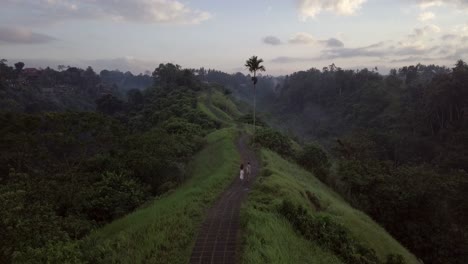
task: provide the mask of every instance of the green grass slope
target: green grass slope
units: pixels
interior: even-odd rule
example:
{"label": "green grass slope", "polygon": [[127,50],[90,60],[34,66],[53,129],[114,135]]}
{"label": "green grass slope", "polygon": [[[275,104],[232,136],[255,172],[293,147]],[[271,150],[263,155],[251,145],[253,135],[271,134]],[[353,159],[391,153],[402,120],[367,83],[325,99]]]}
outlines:
{"label": "green grass slope", "polygon": [[232,128],[226,128],[214,132],[207,136],[208,145],[199,153],[198,153],[191,164],[192,176],[186,183],[171,193],[154,201],[145,207],[96,231],[86,239],[86,246],[98,252],[93,254],[91,262],[98,263],[187,263],[193,246],[196,232],[204,217],[205,210],[210,207],[216,198],[233,179],[240,159],[235,147],[234,142],[238,132]]}
{"label": "green grass slope", "polygon": [[[304,206],[312,215],[327,216],[347,229],[352,237],[368,248],[375,250],[377,257],[384,263],[388,254],[401,254],[407,263],[418,263],[415,257],[402,246],[368,216],[350,206],[337,194],[322,183],[309,172],[294,164],[285,160],[275,153],[262,149],[262,158],[264,165],[261,175],[257,180],[242,211],[242,222],[244,230],[243,239],[243,263],[344,263],[341,259],[330,250],[314,241],[307,240],[295,230],[288,220],[280,214],[278,209],[285,198],[297,204]],[[322,209],[318,211],[306,194],[306,190],[316,196],[320,202]]]}
{"label": "green grass slope", "polygon": [[210,87],[209,90],[205,91],[198,96],[199,100],[197,106],[200,110],[212,119],[217,121],[226,126],[230,126],[237,117],[241,115],[236,105],[232,101],[232,100],[219,91],[213,87]]}

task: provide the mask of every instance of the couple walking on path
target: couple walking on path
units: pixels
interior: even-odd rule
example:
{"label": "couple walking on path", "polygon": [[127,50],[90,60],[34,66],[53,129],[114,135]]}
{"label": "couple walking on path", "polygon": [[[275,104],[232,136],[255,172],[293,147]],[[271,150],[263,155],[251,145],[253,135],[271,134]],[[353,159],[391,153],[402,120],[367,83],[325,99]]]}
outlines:
{"label": "couple walking on path", "polygon": [[240,167],[240,175],[239,175],[241,182],[244,182],[244,179],[247,182],[249,182],[249,180],[251,173],[251,166],[250,162],[248,162],[244,172],[244,164],[241,164]]}

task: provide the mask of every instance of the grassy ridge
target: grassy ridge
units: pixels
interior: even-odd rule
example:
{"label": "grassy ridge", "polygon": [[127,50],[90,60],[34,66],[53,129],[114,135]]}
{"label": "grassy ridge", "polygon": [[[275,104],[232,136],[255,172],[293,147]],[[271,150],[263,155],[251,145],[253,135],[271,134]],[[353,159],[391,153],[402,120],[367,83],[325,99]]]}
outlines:
{"label": "grassy ridge", "polygon": [[[244,263],[342,263],[340,259],[329,250],[313,242],[305,240],[302,236],[295,232],[287,220],[278,213],[278,207],[284,199],[288,199],[309,209],[312,213],[328,216],[348,229],[352,236],[368,248],[374,249],[377,255],[384,262],[388,254],[399,254],[403,256],[407,263],[418,263],[415,257],[390,236],[387,232],[366,215],[348,205],[342,198],[327,187],[311,174],[298,166],[283,159],[278,155],[272,152],[263,150],[262,155],[264,166],[262,174],[250,195],[247,203],[242,210],[243,225],[245,230],[244,237],[244,252],[243,259]],[[316,210],[314,204],[307,198],[306,191],[308,191],[317,197],[323,210]]]}
{"label": "grassy ridge", "polygon": [[226,125],[230,125],[234,122],[232,121],[241,114],[234,103],[228,98],[223,94],[214,88],[210,88],[211,91],[204,93],[199,96],[199,101],[197,107],[208,116],[212,119]]}
{"label": "grassy ridge", "polygon": [[192,178],[175,191],[153,202],[146,207],[108,225],[90,235],[86,244],[100,253],[94,255],[92,261],[103,263],[184,263],[188,262],[195,237],[196,231],[203,219],[205,211],[232,180],[239,160],[239,155],[235,148],[234,142],[237,132],[233,129],[221,129],[207,136],[208,145],[196,156],[191,164]]}

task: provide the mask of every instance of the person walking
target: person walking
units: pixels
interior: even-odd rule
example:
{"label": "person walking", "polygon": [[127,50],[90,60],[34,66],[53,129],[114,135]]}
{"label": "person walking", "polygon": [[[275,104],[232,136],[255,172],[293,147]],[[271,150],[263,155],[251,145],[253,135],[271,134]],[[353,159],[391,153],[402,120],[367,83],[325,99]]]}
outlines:
{"label": "person walking", "polygon": [[249,182],[251,175],[251,165],[249,161],[246,167],[246,181]]}
{"label": "person walking", "polygon": [[242,183],[244,180],[244,176],[245,178],[244,171],[244,166],[242,163],[240,166],[240,173],[239,177]]}

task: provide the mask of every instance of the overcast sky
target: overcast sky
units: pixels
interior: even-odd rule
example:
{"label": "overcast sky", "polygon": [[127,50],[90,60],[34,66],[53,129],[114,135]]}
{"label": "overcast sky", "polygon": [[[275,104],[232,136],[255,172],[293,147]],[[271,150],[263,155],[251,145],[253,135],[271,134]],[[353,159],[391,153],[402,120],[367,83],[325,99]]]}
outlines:
{"label": "overcast sky", "polygon": [[208,0],[134,0],[130,1],[114,0],[0,0],[0,58],[5,58],[12,62],[22,60],[29,66],[41,67],[50,66],[55,68],[59,64],[74,65],[82,67],[90,65],[97,70],[105,68],[111,69],[130,70],[135,73],[154,69],[159,63],[171,62],[192,68],[199,67],[214,68],[229,72],[244,71],[243,65],[248,56],[257,55],[264,59],[268,74],[275,75],[286,74],[315,67],[320,69],[332,63],[344,68],[379,67],[383,72],[393,67],[419,63],[451,66],[459,59],[468,60],[468,0],[249,0],[236,1]]}

